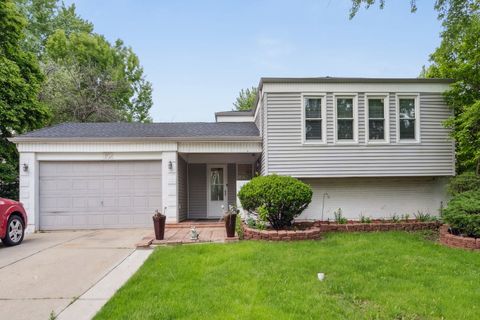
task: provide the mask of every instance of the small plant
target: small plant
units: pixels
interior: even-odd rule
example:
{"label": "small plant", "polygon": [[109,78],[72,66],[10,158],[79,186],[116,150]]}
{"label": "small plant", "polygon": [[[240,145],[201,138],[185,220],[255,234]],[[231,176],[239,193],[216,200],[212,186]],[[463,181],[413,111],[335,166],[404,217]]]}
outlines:
{"label": "small plant", "polygon": [[342,213],[342,209],[340,208],[337,209],[339,210],[334,211],[334,215],[335,221],[337,224],[346,224],[348,222],[347,218],[343,217]]}
{"label": "small plant", "polygon": [[365,223],[367,224],[371,223],[371,218],[367,216],[364,216],[362,213],[361,215],[360,213],[359,220],[361,223]]}
{"label": "small plant", "polygon": [[261,230],[265,230],[266,229],[266,225],[263,221],[257,220],[251,217],[248,217],[246,221],[247,226],[250,228]]}
{"label": "small plant", "polygon": [[433,217],[428,213],[425,213],[422,211],[417,211],[416,215],[415,213],[414,215],[415,219],[421,222],[433,221]]}
{"label": "small plant", "polygon": [[53,320],[57,319],[56,315],[55,315],[54,311],[51,311],[50,315],[49,316],[49,320]]}
{"label": "small plant", "polygon": [[157,209],[153,215],[153,219],[155,220],[159,220],[163,218],[164,217],[166,216],[164,215]]}
{"label": "small plant", "polygon": [[391,216],[391,221],[394,223],[399,223],[401,219],[400,216],[395,213]]}
{"label": "small plant", "polygon": [[404,220],[402,221],[408,222],[410,217],[411,216],[407,213],[408,214],[402,214],[401,216],[401,220]]}
{"label": "small plant", "polygon": [[236,218],[236,224],[235,228],[238,235],[239,239],[243,239],[243,235],[242,220],[240,215],[237,215]]}

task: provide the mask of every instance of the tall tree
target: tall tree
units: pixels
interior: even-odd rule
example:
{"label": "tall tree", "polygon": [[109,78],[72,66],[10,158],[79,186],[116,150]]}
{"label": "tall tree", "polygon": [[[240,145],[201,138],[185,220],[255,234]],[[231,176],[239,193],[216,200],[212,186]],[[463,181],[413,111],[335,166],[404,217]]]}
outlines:
{"label": "tall tree", "polygon": [[242,111],[253,110],[256,97],[257,93],[257,88],[255,87],[250,87],[252,88],[243,89],[240,91],[238,96],[233,104],[234,108],[234,110],[238,111]]}
{"label": "tall tree", "polygon": [[[452,136],[456,142],[457,170],[460,172],[473,169],[480,175],[480,44],[480,0],[436,0],[434,6],[438,13],[438,18],[442,21],[441,44],[430,57],[431,65],[426,68],[422,68],[420,75],[422,77],[450,78],[454,81],[445,96],[448,103],[453,109],[455,115],[444,123],[452,129]],[[355,15],[363,3],[367,8],[378,2],[381,9],[385,4],[385,0],[352,0],[351,18]],[[411,10],[416,11],[416,1],[411,0]]]}
{"label": "tall tree", "polygon": [[42,73],[39,67],[38,62],[34,55],[22,49],[21,44],[25,37],[24,30],[27,22],[18,11],[14,3],[10,0],[1,0],[0,5],[0,196],[18,198],[18,154],[14,144],[6,140],[15,134],[42,127],[49,117],[48,109],[37,100],[43,79]]}
{"label": "tall tree", "polygon": [[46,80],[40,96],[42,101],[53,111],[52,123],[67,121],[125,121],[150,122],[149,111],[153,104],[151,83],[146,80],[138,58],[130,47],[125,46],[121,40],[117,40],[114,44],[110,44],[104,37],[93,32],[93,25],[78,15],[74,5],[67,6],[58,0],[15,0],[17,6],[28,20],[26,31],[27,35],[22,42],[23,47],[39,57],[41,66],[46,76]]}
{"label": "tall tree", "polygon": [[54,113],[54,122],[75,121],[83,122],[102,121],[137,121],[146,122],[151,121],[148,112],[152,105],[150,83],[145,80],[138,58],[130,48],[124,46],[120,40],[113,46],[100,35],[85,33],[73,33],[68,35],[60,29],[48,39],[46,46],[46,57],[45,70],[48,79],[40,98],[51,107]]}
{"label": "tall tree", "polygon": [[58,0],[15,0],[17,6],[21,12],[27,19],[28,23],[25,30],[26,36],[22,44],[25,50],[35,53],[39,58],[43,55],[45,50],[45,46],[48,39],[57,30],[61,29],[68,35],[74,32],[80,32],[93,33],[93,24],[83,19],[77,15],[75,5],[66,6],[62,1],[60,4]]}

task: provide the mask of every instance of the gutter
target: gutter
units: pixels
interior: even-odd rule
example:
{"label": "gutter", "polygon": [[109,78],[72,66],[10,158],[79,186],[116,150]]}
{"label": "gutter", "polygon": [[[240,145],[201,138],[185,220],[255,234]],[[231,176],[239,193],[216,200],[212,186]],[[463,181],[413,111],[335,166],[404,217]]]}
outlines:
{"label": "gutter", "polygon": [[48,142],[52,143],[59,142],[111,142],[115,143],[130,142],[159,142],[163,141],[180,142],[261,142],[262,140],[260,136],[227,136],[223,137],[215,136],[204,136],[202,137],[18,137],[8,138],[9,141],[13,143],[38,142]]}

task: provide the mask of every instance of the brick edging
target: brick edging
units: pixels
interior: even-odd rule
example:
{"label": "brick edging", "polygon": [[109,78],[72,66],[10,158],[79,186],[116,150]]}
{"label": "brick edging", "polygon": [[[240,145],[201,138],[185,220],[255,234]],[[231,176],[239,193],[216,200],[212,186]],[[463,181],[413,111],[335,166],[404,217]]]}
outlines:
{"label": "brick edging", "polygon": [[243,238],[246,240],[261,240],[280,241],[303,240],[315,240],[320,238],[320,228],[316,227],[312,227],[308,229],[304,230],[261,230],[249,228],[248,226],[244,225],[243,228]]}
{"label": "brick edging", "polygon": [[440,243],[446,246],[474,250],[480,250],[480,238],[476,238],[457,236],[449,233],[448,229],[449,227],[448,225],[444,225],[440,227],[440,240],[439,238]]}
{"label": "brick edging", "polygon": [[332,224],[317,222],[314,224],[319,227],[322,232],[365,232],[388,231],[407,231],[430,230],[437,230],[441,226],[441,222],[401,222],[395,223],[391,222],[379,223],[364,223]]}

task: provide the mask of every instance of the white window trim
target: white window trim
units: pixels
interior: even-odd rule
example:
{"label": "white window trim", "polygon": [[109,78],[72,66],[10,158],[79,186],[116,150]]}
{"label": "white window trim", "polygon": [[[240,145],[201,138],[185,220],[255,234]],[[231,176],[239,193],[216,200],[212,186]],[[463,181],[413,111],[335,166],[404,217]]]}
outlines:
{"label": "white window trim", "polygon": [[[396,139],[397,143],[402,144],[419,144],[421,141],[421,137],[420,124],[421,120],[420,113],[420,104],[419,93],[402,93],[400,94],[396,94]],[[399,123],[400,119],[399,108],[399,99],[407,99],[409,98],[415,100],[415,139],[400,139],[400,127]]]}
{"label": "white window trim", "polygon": [[[365,93],[364,103],[365,113],[365,144],[386,144],[390,143],[390,117],[389,98],[390,98],[388,93]],[[374,99],[383,98],[384,100],[384,119],[385,123],[384,132],[384,140],[369,140],[369,112],[368,99]]]}
{"label": "white window trim", "polygon": [[[301,107],[302,113],[301,111],[302,116],[301,117],[302,121],[301,125],[302,145],[321,145],[327,143],[327,128],[326,123],[327,123],[326,100],[327,96],[326,93],[306,93],[301,93]],[[316,140],[307,140],[306,137],[305,126],[306,126],[305,103],[305,98],[317,98],[322,99],[321,108],[322,124],[321,128],[322,132],[322,139]]]}
{"label": "white window trim", "polygon": [[[334,93],[333,96],[334,101],[333,102],[334,106],[333,115],[334,120],[333,124],[334,134],[334,143],[343,145],[354,144],[358,144],[358,93]],[[353,140],[338,140],[337,123],[337,98],[353,98]]]}

